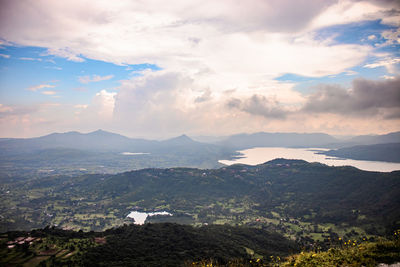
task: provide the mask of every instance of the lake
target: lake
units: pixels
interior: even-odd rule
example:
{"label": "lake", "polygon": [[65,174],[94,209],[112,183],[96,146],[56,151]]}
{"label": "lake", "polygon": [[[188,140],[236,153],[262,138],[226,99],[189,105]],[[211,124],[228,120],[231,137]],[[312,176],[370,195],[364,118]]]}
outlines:
{"label": "lake", "polygon": [[299,159],[311,162],[319,162],[331,166],[353,166],[359,169],[369,171],[390,172],[396,170],[400,170],[400,163],[395,163],[376,161],[370,161],[346,159],[332,157],[321,154],[317,154],[318,152],[330,150],[329,149],[319,148],[294,148],[272,147],[258,147],[239,151],[242,157],[231,160],[219,160],[220,163],[227,165],[239,163],[251,165],[257,165],[277,158],[294,159]]}
{"label": "lake", "polygon": [[134,219],[134,224],[143,225],[148,216],[162,215],[165,216],[172,216],[172,214],[168,212],[164,211],[160,212],[146,212],[132,211],[126,216]]}

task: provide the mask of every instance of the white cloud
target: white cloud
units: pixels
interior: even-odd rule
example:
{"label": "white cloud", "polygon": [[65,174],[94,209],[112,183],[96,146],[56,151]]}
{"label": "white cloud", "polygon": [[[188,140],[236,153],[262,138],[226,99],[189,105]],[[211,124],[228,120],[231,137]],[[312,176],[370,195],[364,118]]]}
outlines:
{"label": "white cloud", "polygon": [[[147,72],[142,76],[123,81],[122,86],[118,88],[118,92],[115,103],[113,120],[115,128],[127,132],[131,132],[138,136],[145,136],[155,138],[178,135],[184,132],[188,134],[195,133],[213,133],[224,134],[241,131],[253,131],[261,126],[267,130],[271,118],[261,117],[255,117],[251,114],[257,113],[264,116],[263,104],[256,110],[248,107],[248,101],[243,103],[245,110],[231,108],[226,104],[233,98],[240,99],[247,95],[242,91],[236,90],[227,90],[227,86],[214,90],[214,86],[204,88],[203,81],[198,80],[196,74],[164,71]],[[292,90],[293,84],[281,83],[274,81],[250,89],[261,101],[265,99],[272,99],[277,102],[287,110],[291,110],[305,99],[300,94]],[[275,106],[269,114],[276,117]]]}
{"label": "white cloud", "polygon": [[[275,77],[283,73],[290,72],[302,75],[319,76],[339,73],[361,62],[369,51],[368,47],[356,45],[334,45],[314,40],[308,33],[314,29],[329,24],[340,23],[344,20],[340,12],[346,7],[350,7],[349,22],[389,9],[368,3],[343,1],[317,1],[313,0],[291,1],[268,1],[252,0],[244,4],[239,1],[170,1],[167,7],[160,8],[165,2],[156,0],[145,1],[117,2],[103,1],[90,2],[90,11],[86,8],[88,3],[84,1],[73,1],[66,5],[51,1],[39,1],[30,4],[33,8],[24,3],[10,2],[4,6],[3,19],[0,24],[0,33],[5,38],[21,44],[49,47],[47,54],[57,55],[75,61],[82,61],[84,57],[122,64],[154,63],[168,69],[178,71],[189,68],[195,71],[206,68],[220,75],[235,76],[253,73]],[[328,16],[334,14],[329,22],[318,23],[320,16]],[[19,14],[24,14],[24,23],[20,25]],[[294,43],[294,39],[304,41]],[[64,14],[56,17],[52,14]],[[247,78],[238,77],[242,80]]]}
{"label": "white cloud", "polygon": [[47,95],[54,95],[58,92],[54,91],[48,90],[46,91],[41,91],[42,94]]}
{"label": "white cloud", "polygon": [[96,113],[99,117],[100,120],[104,120],[111,119],[113,116],[115,101],[116,92],[108,92],[105,90],[101,90],[101,91],[97,93],[93,99],[91,105],[88,107],[92,110],[90,111]]}
{"label": "white cloud", "polygon": [[371,68],[386,67],[387,71],[390,73],[397,73],[397,70],[395,65],[400,63],[400,58],[385,58],[383,59],[373,63],[370,63],[363,66],[366,68]]}
{"label": "white cloud", "polygon": [[56,85],[44,84],[40,84],[40,85],[29,87],[28,90],[33,91],[34,91],[34,92],[44,88],[54,88],[55,86]]}
{"label": "white cloud", "polygon": [[43,56],[52,55],[60,57],[65,58],[70,61],[79,62],[84,62],[85,60],[74,52],[68,48],[49,48],[46,53],[43,53]]}
{"label": "white cloud", "polygon": [[349,70],[345,72],[345,75],[352,76],[353,75],[357,75],[358,73],[358,72],[351,70]]}
{"label": "white cloud", "polygon": [[0,57],[5,58],[10,58],[10,55],[4,54],[0,54]]}
{"label": "white cloud", "polygon": [[387,80],[391,80],[395,79],[395,76],[385,75],[384,75],[381,77]]}
{"label": "white cloud", "polygon": [[23,57],[18,58],[21,60],[28,61],[42,61],[42,59],[38,58]]}
{"label": "white cloud", "polygon": [[400,44],[400,28],[395,29],[397,30],[387,30],[382,32],[381,36],[386,39],[386,41],[383,45],[383,46],[396,44]]}
{"label": "white cloud", "polygon": [[74,105],[74,108],[81,109],[85,109],[89,106],[86,104],[77,104],[79,105]]}
{"label": "white cloud", "polygon": [[1,104],[0,105],[0,113],[9,112],[13,111],[13,108],[12,107]]}
{"label": "white cloud", "polygon": [[79,77],[79,82],[86,84],[92,82],[98,82],[112,79],[115,76],[113,75],[109,75],[103,76],[97,75],[93,75],[91,76],[83,76]]}
{"label": "white cloud", "polygon": [[382,23],[387,24],[400,26],[399,24],[400,18],[400,14],[394,10],[396,10],[396,3],[388,3],[384,1],[369,1],[339,0],[319,14],[319,16],[311,23],[311,28],[318,28],[340,24],[346,24],[356,22],[370,20],[368,21],[378,20],[382,20]]}
{"label": "white cloud", "polygon": [[[385,129],[395,130],[394,122],[400,119],[392,117],[395,113],[398,100],[396,90],[397,83],[387,83],[383,81],[374,81],[358,79],[354,81],[353,91],[338,87],[327,85],[329,90],[325,90],[323,86],[316,92],[309,95],[302,95],[293,91],[293,84],[277,83],[266,84],[261,88],[253,88],[251,97],[240,91],[234,90],[216,91],[212,88],[204,88],[195,76],[185,75],[176,72],[161,71],[147,73],[143,76],[124,81],[122,86],[118,90],[114,107],[113,120],[113,126],[121,131],[154,138],[177,135],[184,132],[188,134],[228,134],[242,132],[267,131],[329,131],[333,133],[374,131],[376,125],[370,123],[371,119],[380,121],[379,125]],[[313,104],[314,100],[318,95],[323,95],[323,104],[320,99]],[[205,96],[205,101],[197,101],[199,96]],[[381,90],[383,94],[378,97],[376,93]],[[209,90],[215,93],[208,95]],[[390,121],[386,121],[391,116]]]}

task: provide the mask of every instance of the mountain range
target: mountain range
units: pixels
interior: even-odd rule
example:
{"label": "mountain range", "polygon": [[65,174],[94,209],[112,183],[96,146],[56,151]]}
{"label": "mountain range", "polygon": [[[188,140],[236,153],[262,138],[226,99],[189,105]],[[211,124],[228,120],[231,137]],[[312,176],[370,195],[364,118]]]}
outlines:
{"label": "mountain range", "polygon": [[400,143],[400,131],[382,135],[368,135],[356,136],[344,141],[327,134],[321,133],[272,133],[262,132],[250,134],[239,134],[222,137],[198,137],[200,142],[194,140],[186,135],[182,135],[177,137],[161,141],[133,138],[129,138],[122,135],[101,130],[87,133],[82,133],[74,131],[63,133],[55,133],[35,138],[4,138],[0,139],[0,149],[3,151],[15,152],[19,150],[36,150],[54,148],[64,148],[99,151],[122,151],[135,150],[138,152],[147,152],[159,150],[167,147],[180,146],[203,146],[207,143],[225,147],[231,147],[237,149],[246,149],[254,147],[340,147],[358,145],[365,145],[389,143]]}
{"label": "mountain range", "polygon": [[[376,146],[368,147],[373,144],[400,143],[400,131],[384,135],[366,136],[359,136],[343,141],[324,133],[267,133],[241,134],[223,137],[207,138],[201,138],[204,142],[196,141],[186,135],[164,140],[151,140],[126,137],[122,135],[101,130],[88,133],[80,133],[75,131],[63,133],[56,133],[34,138],[0,138],[0,174],[34,175],[49,172],[56,174],[100,173],[115,173],[137,169],[153,167],[176,167],[217,168],[223,166],[218,160],[230,159],[238,155],[237,150],[259,147],[314,147],[340,149],[347,148],[343,150],[331,150],[325,154],[336,155],[347,158],[389,161],[399,162],[398,153],[392,151],[394,146],[379,146],[379,153],[376,152]],[[359,147],[352,146],[364,145],[364,151],[369,150],[360,158]]]}

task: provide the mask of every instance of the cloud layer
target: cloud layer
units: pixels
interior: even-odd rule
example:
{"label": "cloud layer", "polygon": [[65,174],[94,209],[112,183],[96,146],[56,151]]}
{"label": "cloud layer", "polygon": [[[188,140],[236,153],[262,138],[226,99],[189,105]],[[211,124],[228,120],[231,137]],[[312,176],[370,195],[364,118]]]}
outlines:
{"label": "cloud layer", "polygon": [[[113,73],[103,76],[79,74],[74,80],[86,85],[89,89],[76,86],[70,89],[77,94],[91,92],[91,101],[86,103],[59,102],[35,104],[31,114],[13,113],[7,108],[22,110],[4,103],[0,108],[2,128],[20,123],[14,132],[23,127],[26,134],[41,133],[45,131],[103,128],[114,130],[133,136],[147,136],[156,137],[177,135],[183,132],[195,134],[223,134],[260,131],[320,131],[333,133],[384,132],[400,129],[393,122],[399,120],[399,73],[395,66],[400,62],[392,53],[376,53],[376,46],[366,42],[351,43],[335,41],[335,32],[323,38],[317,34],[319,30],[327,27],[369,21],[378,21],[392,29],[365,38],[371,42],[381,39],[380,48],[398,45],[400,13],[399,1],[307,0],[285,0],[213,1],[209,0],[171,1],[152,0],[140,1],[73,0],[65,2],[47,0],[27,1],[0,0],[0,38],[9,44],[44,47],[46,51],[40,56],[51,55],[84,65],[90,59],[114,63],[118,65],[151,63],[161,67],[160,71],[145,70],[121,81],[115,88],[103,88],[101,82],[115,78]],[[276,78],[286,74],[317,78],[332,77],[341,73],[355,73],[351,68],[362,66],[373,71],[382,66],[387,68],[390,80],[371,80],[358,78],[349,86],[326,83],[318,85],[311,94],[297,91],[295,82],[277,82]],[[54,98],[56,91],[50,90],[54,85],[44,83],[27,88]],[[365,62],[368,57],[375,57],[375,62]],[[0,57],[9,60],[9,55],[1,53]]]}
{"label": "cloud layer", "polygon": [[136,64],[145,63],[154,63],[164,68],[178,70],[190,68],[196,71],[206,68],[219,74],[239,76],[243,74],[261,74],[273,77],[285,73],[295,73],[308,76],[320,76],[338,73],[362,62],[370,50],[368,46],[341,44],[332,45],[323,41],[316,40],[308,33],[323,26],[333,25],[342,20],[341,11],[346,10],[351,13],[346,16],[347,22],[357,21],[362,18],[375,19],[385,10],[390,10],[390,6],[382,7],[368,3],[353,3],[349,1],[303,0],[299,1],[277,0],[270,1],[250,0],[245,4],[240,1],[185,1],[170,1],[167,7],[160,9],[164,1],[122,1],[118,3],[112,3],[108,1],[71,1],[67,4],[51,1],[23,1],[19,2],[3,0],[2,5],[0,29],[1,38],[24,45],[34,45],[48,48],[47,54],[52,54],[74,61],[83,61],[82,56],[119,64],[124,63]]}

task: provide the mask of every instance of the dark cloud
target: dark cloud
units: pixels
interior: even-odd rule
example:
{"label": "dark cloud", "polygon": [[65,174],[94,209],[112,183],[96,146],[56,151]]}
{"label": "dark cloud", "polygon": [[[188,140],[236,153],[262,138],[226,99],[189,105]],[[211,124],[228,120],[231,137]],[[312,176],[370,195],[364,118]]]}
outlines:
{"label": "dark cloud", "polygon": [[353,81],[353,85],[351,90],[347,90],[340,86],[336,85],[320,85],[317,92],[308,97],[307,103],[305,105],[302,110],[306,112],[315,113],[330,113],[354,116],[362,116],[369,115],[374,116],[380,114],[387,118],[391,118],[395,117],[400,118],[398,110],[400,107],[400,77],[396,77],[394,80],[377,81],[362,79],[357,79]]}
{"label": "dark cloud", "polygon": [[203,94],[195,99],[194,101],[195,103],[199,103],[208,101],[212,99],[211,95],[211,91],[212,90],[209,89],[205,90]]}
{"label": "dark cloud", "polygon": [[257,95],[256,94],[248,98],[243,100],[236,98],[232,98],[228,101],[227,106],[232,109],[238,109],[242,111],[246,112],[250,114],[257,115],[272,119],[285,119],[289,112],[284,109],[280,106],[278,101],[269,99],[263,96]]}
{"label": "dark cloud", "polygon": [[[398,0],[368,0],[368,2],[372,3],[372,4],[384,7],[399,8],[400,8],[400,1]],[[364,1],[366,0],[353,0],[353,2],[357,2]]]}

